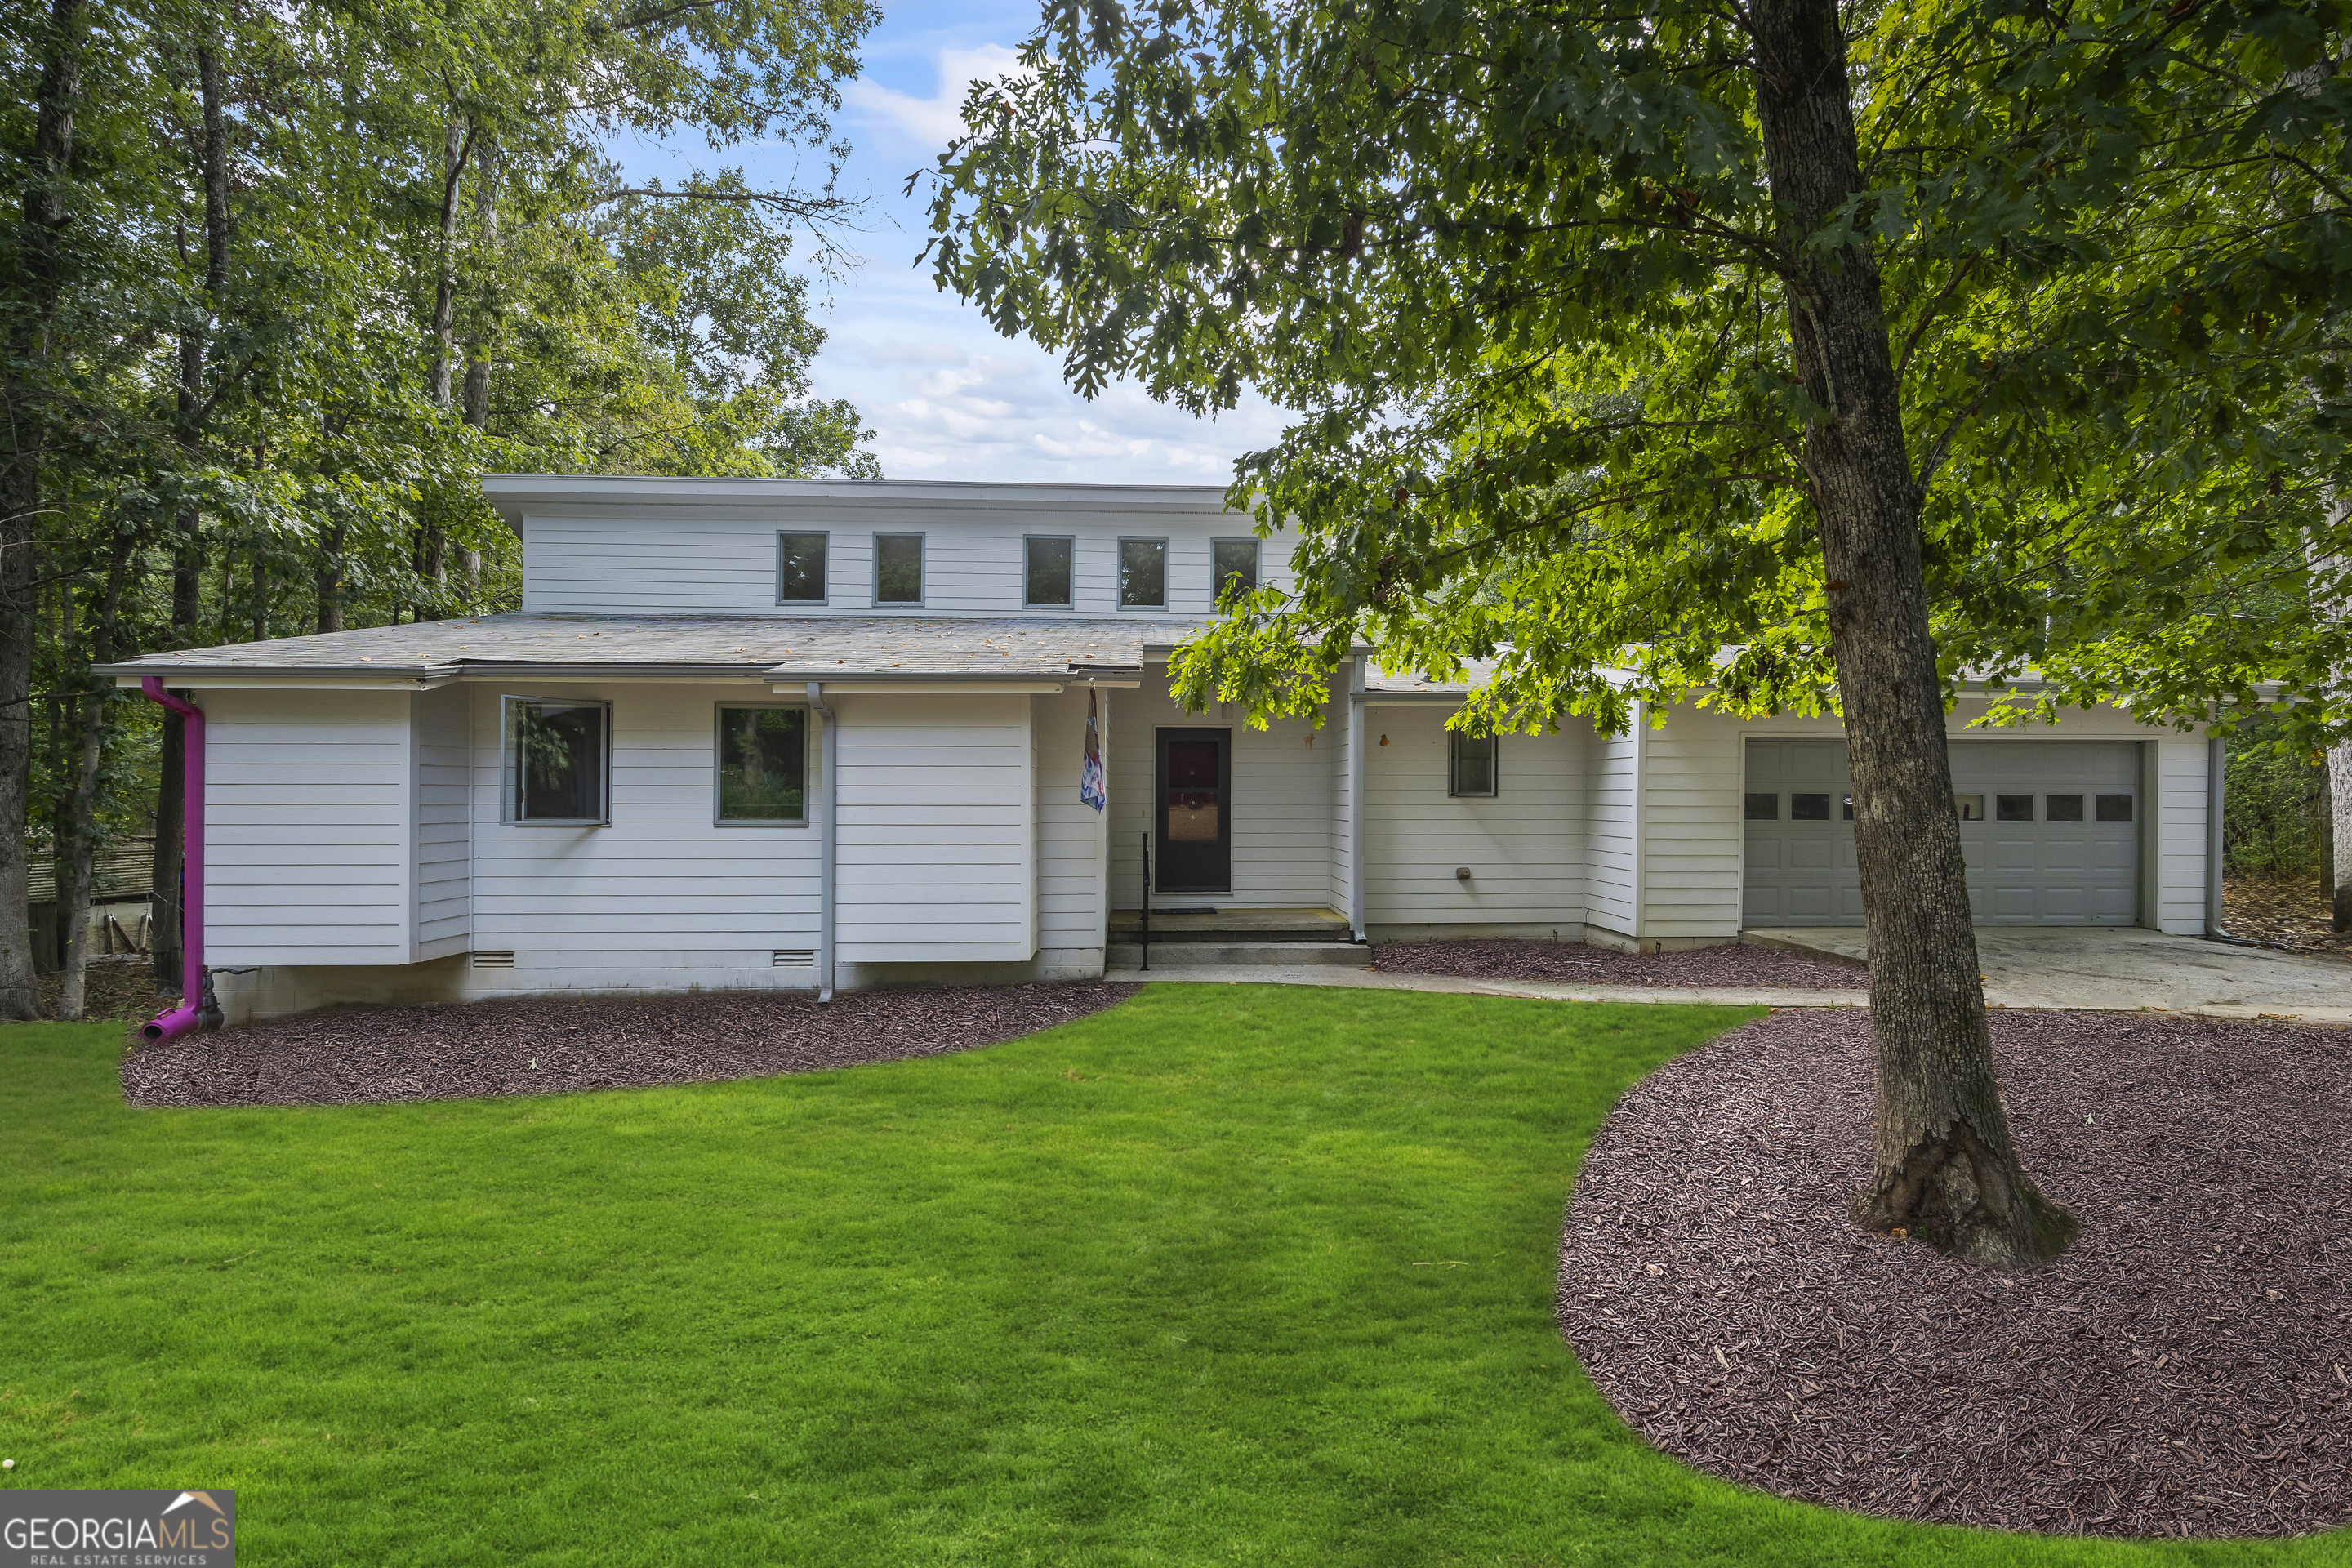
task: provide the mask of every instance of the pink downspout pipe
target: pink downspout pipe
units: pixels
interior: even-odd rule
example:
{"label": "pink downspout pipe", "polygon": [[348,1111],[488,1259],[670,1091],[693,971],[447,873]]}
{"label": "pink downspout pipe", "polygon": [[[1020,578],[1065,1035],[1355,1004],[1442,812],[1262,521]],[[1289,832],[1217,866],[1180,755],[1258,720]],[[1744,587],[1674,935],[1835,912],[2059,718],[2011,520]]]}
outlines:
{"label": "pink downspout pipe", "polygon": [[202,710],[165,690],[161,677],[149,676],[142,680],[144,695],[181,715],[185,721],[184,756],[183,1004],[142,1026],[142,1037],[152,1045],[202,1027],[205,991],[203,894],[204,883],[205,717]]}

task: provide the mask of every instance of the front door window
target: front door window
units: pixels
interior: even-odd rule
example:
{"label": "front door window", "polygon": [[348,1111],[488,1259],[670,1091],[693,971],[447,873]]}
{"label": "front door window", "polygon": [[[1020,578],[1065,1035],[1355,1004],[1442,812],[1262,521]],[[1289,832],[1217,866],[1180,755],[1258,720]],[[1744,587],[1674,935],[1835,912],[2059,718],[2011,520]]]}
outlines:
{"label": "front door window", "polygon": [[1215,841],[1220,836],[1221,795],[1219,785],[1220,745],[1214,741],[1172,742],[1169,748],[1168,837],[1173,842]]}

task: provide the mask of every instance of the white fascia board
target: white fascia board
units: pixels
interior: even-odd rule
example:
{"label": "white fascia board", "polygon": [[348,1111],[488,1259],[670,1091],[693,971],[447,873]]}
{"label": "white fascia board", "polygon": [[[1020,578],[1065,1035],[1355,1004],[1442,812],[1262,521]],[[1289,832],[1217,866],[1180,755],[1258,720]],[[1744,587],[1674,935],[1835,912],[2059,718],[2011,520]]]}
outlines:
{"label": "white fascia board", "polygon": [[803,508],[820,507],[835,513],[862,507],[1011,510],[1032,514],[1073,511],[1195,511],[1213,516],[1226,512],[1223,487],[986,483],[942,480],[825,480],[560,475],[488,475],[482,479],[484,496],[512,528],[526,515],[561,516],[620,511],[642,520],[658,511],[782,518]]}

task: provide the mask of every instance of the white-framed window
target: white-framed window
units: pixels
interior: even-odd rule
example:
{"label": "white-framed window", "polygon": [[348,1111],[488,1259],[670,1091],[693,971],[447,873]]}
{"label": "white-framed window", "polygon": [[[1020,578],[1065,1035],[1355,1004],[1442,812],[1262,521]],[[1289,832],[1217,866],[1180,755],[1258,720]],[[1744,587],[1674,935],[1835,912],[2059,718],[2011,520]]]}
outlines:
{"label": "white-framed window", "polygon": [[506,696],[503,703],[503,821],[522,826],[604,826],[610,823],[611,704],[603,700]]}
{"label": "white-framed window", "polygon": [[1165,609],[1167,603],[1167,574],[1168,539],[1162,538],[1121,538],[1118,542],[1118,603],[1121,609]]}
{"label": "white-framed window", "polygon": [[719,826],[803,826],[807,822],[808,714],[804,704],[723,702],[716,706],[713,821]]}
{"label": "white-framed window", "polygon": [[1067,608],[1073,605],[1075,537],[1066,536],[1024,536],[1024,607]]}
{"label": "white-framed window", "polygon": [[1494,735],[1477,736],[1449,730],[1449,795],[1458,797],[1493,797],[1498,795],[1498,737]]}
{"label": "white-framed window", "polygon": [[827,597],[827,562],[829,535],[823,531],[780,531],[777,598],[779,604],[824,604]]}
{"label": "white-framed window", "polygon": [[874,534],[874,603],[880,605],[921,606],[925,599],[925,534],[894,532]]}
{"label": "white-framed window", "polygon": [[1229,598],[1253,593],[1260,584],[1261,541],[1255,537],[1212,540],[1212,603],[1221,607]]}

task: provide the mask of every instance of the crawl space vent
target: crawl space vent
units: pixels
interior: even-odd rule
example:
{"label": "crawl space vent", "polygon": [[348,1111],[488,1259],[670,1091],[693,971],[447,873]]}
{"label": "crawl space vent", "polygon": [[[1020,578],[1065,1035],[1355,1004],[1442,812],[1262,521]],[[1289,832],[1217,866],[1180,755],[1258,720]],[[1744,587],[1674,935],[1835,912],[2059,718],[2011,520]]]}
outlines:
{"label": "crawl space vent", "polygon": [[471,966],[476,969],[513,969],[515,965],[515,953],[511,951],[478,951],[471,953]]}
{"label": "crawl space vent", "polygon": [[791,949],[787,950],[773,950],[772,963],[774,967],[813,967],[816,954],[814,950]]}

